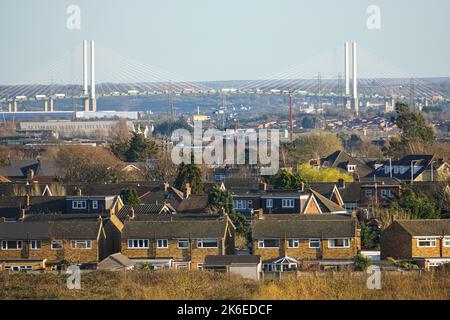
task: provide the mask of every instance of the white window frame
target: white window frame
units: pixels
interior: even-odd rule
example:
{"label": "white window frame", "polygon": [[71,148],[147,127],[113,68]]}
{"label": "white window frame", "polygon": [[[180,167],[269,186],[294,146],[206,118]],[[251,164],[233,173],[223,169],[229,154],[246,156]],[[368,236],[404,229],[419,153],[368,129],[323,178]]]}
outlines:
{"label": "white window frame", "polygon": [[[320,249],[321,245],[321,240],[319,239],[309,239],[308,244],[310,249]],[[317,246],[312,246],[312,243],[316,243],[319,245]]]}
{"label": "white window frame", "polygon": [[247,201],[245,200],[236,200],[236,204],[235,209],[238,210],[243,210],[247,209]]}
{"label": "white window frame", "polygon": [[273,199],[266,199],[266,208],[273,208]]}
{"label": "white window frame", "polygon": [[87,208],[87,201],[85,200],[72,200],[72,209],[78,209],[76,210],[85,209]]}
{"label": "white window frame", "polygon": [[[348,238],[335,238],[333,239],[329,239],[328,242],[328,247],[331,249],[345,249],[350,248],[350,239]],[[334,240],[335,241],[337,240],[342,240],[344,241],[344,245],[342,246],[335,246]]]}
{"label": "white window frame", "polygon": [[[2,250],[13,251],[19,251],[23,249],[23,241],[21,240],[5,240],[1,242],[1,248]],[[13,249],[8,247],[8,242],[16,242],[16,248]],[[20,243],[20,247],[19,245]]]}
{"label": "white window frame", "polygon": [[92,209],[98,209],[98,200],[93,200],[92,203]]}
{"label": "white window frame", "polygon": [[300,240],[298,239],[288,239],[288,248],[290,249],[294,249],[299,248]]}
{"label": "white window frame", "polygon": [[392,198],[393,196],[392,190],[388,189],[382,189],[381,192],[381,198],[386,199]]}
{"label": "white window frame", "polygon": [[205,265],[202,263],[197,263],[197,270],[202,270],[205,268],[203,266]]}
{"label": "white window frame", "polygon": [[282,199],[282,208],[295,208],[295,199]]}
{"label": "white window frame", "polygon": [[[187,239],[178,239],[177,243],[177,247],[180,249],[184,250],[189,249],[189,240]],[[187,246],[185,247],[180,247],[180,242],[187,242]]]}
{"label": "white window frame", "polygon": [[157,239],[157,249],[168,249],[169,245],[169,243],[168,239]]}
{"label": "white window frame", "polygon": [[[265,249],[279,249],[280,247],[280,240],[278,239],[262,239],[258,240],[258,248]],[[278,242],[278,246],[272,247],[266,247],[265,245],[265,241],[276,241]]]}
{"label": "white window frame", "polygon": [[[71,240],[71,248],[73,249],[77,249],[88,250],[92,249],[92,241],[90,240]],[[85,247],[77,247],[81,244],[85,245],[83,246]]]}
{"label": "white window frame", "polygon": [[448,238],[447,236],[443,238],[443,246],[446,247],[450,247],[450,235]]}
{"label": "white window frame", "polygon": [[371,189],[366,189],[364,193],[365,195],[365,197],[369,198],[373,197],[373,190]]}
{"label": "white window frame", "polygon": [[[437,244],[437,239],[434,237],[421,237],[416,239],[417,241],[417,247],[420,248],[435,248]],[[430,242],[431,244],[429,245],[421,245],[422,242]],[[433,242],[434,244],[433,246],[432,244]]]}
{"label": "white window frame", "polygon": [[[51,243],[51,249],[54,250],[62,250],[64,247],[63,241],[61,240],[52,240]],[[55,248],[54,245],[55,244],[60,244],[60,247],[59,248]]]}
{"label": "white window frame", "polygon": [[[40,250],[42,247],[42,241],[40,240],[31,240],[30,243],[30,249],[33,250]],[[37,245],[39,242],[39,248]]]}
{"label": "white window frame", "polygon": [[[149,239],[128,239],[127,241],[128,249],[149,249]],[[141,242],[142,240],[142,244],[141,246]]]}
{"label": "white window frame", "polygon": [[[218,248],[219,244],[219,243],[218,239],[208,238],[204,238],[206,239],[198,239],[197,242],[197,248],[208,249],[213,249]],[[204,247],[203,244],[205,242],[216,242],[216,245],[214,246],[210,246]]]}
{"label": "white window frame", "polygon": [[356,170],[356,165],[348,165],[347,167],[347,171],[350,173],[354,173]]}

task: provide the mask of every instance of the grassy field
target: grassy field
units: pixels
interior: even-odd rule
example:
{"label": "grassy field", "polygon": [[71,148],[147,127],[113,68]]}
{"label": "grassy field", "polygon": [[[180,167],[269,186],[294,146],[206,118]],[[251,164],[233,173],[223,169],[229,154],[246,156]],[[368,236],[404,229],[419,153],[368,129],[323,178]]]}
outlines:
{"label": "grassy field", "polygon": [[346,273],[332,274],[306,275],[298,278],[292,277],[284,277],[281,281],[259,282],[243,279],[237,276],[201,271],[192,272],[156,271],[134,271],[125,273],[91,272],[82,274],[81,290],[68,290],[66,286],[67,275],[49,274],[28,274],[22,273],[12,274],[0,273],[0,299],[161,299],[197,299],[201,300],[242,299],[269,299],[298,300],[319,299],[323,300],[382,299],[433,299],[446,300],[450,299],[450,276],[449,272],[429,273],[383,274],[382,281],[382,290],[369,290],[366,286],[367,275]]}

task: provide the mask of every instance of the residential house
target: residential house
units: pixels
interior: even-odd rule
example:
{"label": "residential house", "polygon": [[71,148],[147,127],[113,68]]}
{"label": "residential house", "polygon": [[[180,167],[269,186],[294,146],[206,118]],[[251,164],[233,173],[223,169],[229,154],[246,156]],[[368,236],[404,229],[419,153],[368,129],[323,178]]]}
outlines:
{"label": "residential house", "polygon": [[106,216],[113,214],[117,214],[123,206],[123,202],[119,196],[67,196],[63,197],[41,196],[28,196],[22,196],[10,197],[6,196],[0,197],[0,218],[4,218],[8,221],[16,221],[32,215],[79,214],[91,215],[95,217],[99,215]]}
{"label": "residential house", "polygon": [[264,271],[285,271],[298,268],[307,269],[313,267],[325,268],[329,267],[338,268],[352,264],[352,260],[361,248],[360,237],[357,220],[346,216],[298,215],[260,215],[254,220],[252,228],[253,244],[253,254],[262,256]]}
{"label": "residential house", "polygon": [[148,215],[144,218],[139,219],[127,218],[123,221],[116,219],[111,219],[118,231],[115,236],[120,242],[120,252],[138,264],[148,263],[156,268],[165,267],[175,269],[202,269],[206,255],[225,255],[234,254],[234,240],[235,228],[228,216],[192,215],[177,215],[158,214],[154,215]]}
{"label": "residential house", "polygon": [[336,151],[330,155],[317,161],[318,160],[314,160],[310,163],[317,166],[320,168],[335,168],[340,169],[357,178],[364,177],[368,176],[373,171],[374,159],[369,159],[351,156],[351,155],[344,151]]}
{"label": "residential house", "polygon": [[450,220],[397,220],[382,232],[380,237],[381,253],[381,258],[386,259],[390,257],[402,261],[413,261],[426,268],[438,266],[446,263],[450,263]]}
{"label": "residential house", "polygon": [[57,221],[23,222],[14,223],[0,222],[0,265],[3,270],[15,271],[28,270],[57,270],[62,269],[71,264],[95,267],[95,265],[105,257],[106,253],[105,245],[106,239],[102,218],[95,221]]}
{"label": "residential house", "polygon": [[250,217],[252,212],[262,209],[264,213],[271,214],[345,214],[347,210],[313,189],[308,191],[296,190],[289,190],[285,191],[279,190],[239,194],[233,194],[233,205],[235,210]]}
{"label": "residential house", "polygon": [[408,155],[397,161],[385,161],[384,164],[373,173],[376,177],[393,177],[403,182],[412,183],[420,181],[447,181],[450,177],[450,164],[445,161],[446,160],[436,158],[434,155]]}
{"label": "residential house", "polygon": [[4,177],[13,182],[33,182],[37,181],[40,182],[49,183],[55,181],[58,177],[62,177],[63,173],[62,169],[56,161],[52,160],[46,160],[38,158],[35,160],[21,160],[11,159],[9,165],[7,166],[0,167],[0,175]]}

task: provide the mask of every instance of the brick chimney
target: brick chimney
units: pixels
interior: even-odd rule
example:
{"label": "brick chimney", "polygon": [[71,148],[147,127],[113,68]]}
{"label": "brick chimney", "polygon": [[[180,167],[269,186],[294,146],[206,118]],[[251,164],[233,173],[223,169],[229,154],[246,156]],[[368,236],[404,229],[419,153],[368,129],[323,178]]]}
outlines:
{"label": "brick chimney", "polygon": [[302,180],[300,183],[300,187],[299,185],[300,188],[299,191],[302,192],[306,191],[305,190],[305,184]]}
{"label": "brick chimney", "polygon": [[267,183],[263,181],[261,181],[259,185],[260,186],[260,190],[263,191],[267,191],[267,187],[268,187]]}
{"label": "brick chimney", "polygon": [[33,169],[29,169],[27,173],[27,180],[33,180],[34,178],[34,174],[35,174]]}
{"label": "brick chimney", "polygon": [[255,210],[254,217],[255,220],[262,220],[266,217],[264,217],[264,212],[262,208],[258,209],[260,210]]}
{"label": "brick chimney", "polygon": [[185,186],[185,197],[186,199],[190,197],[188,196],[190,196],[192,191],[191,187],[189,183],[186,183]]}
{"label": "brick chimney", "polygon": [[77,188],[76,192],[77,190],[77,196],[82,196],[82,192],[81,188]]}

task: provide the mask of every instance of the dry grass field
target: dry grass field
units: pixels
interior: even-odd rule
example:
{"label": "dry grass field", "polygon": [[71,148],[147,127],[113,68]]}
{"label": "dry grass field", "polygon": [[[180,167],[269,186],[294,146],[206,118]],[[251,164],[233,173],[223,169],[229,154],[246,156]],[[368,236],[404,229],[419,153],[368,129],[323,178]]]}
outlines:
{"label": "dry grass field", "polygon": [[446,300],[450,299],[450,276],[449,272],[423,273],[408,273],[402,274],[396,273],[382,274],[382,290],[369,290],[366,286],[367,275],[347,273],[307,275],[298,278],[286,276],[280,281],[257,282],[226,274],[207,272],[162,271],[137,271],[120,273],[92,272],[82,274],[81,290],[68,290],[66,286],[67,274],[28,274],[22,273],[12,274],[0,273],[0,299],[100,299],[104,300],[119,299],[174,299],[225,300],[229,299],[308,300],[346,300],[389,299],[404,300],[425,299]]}

